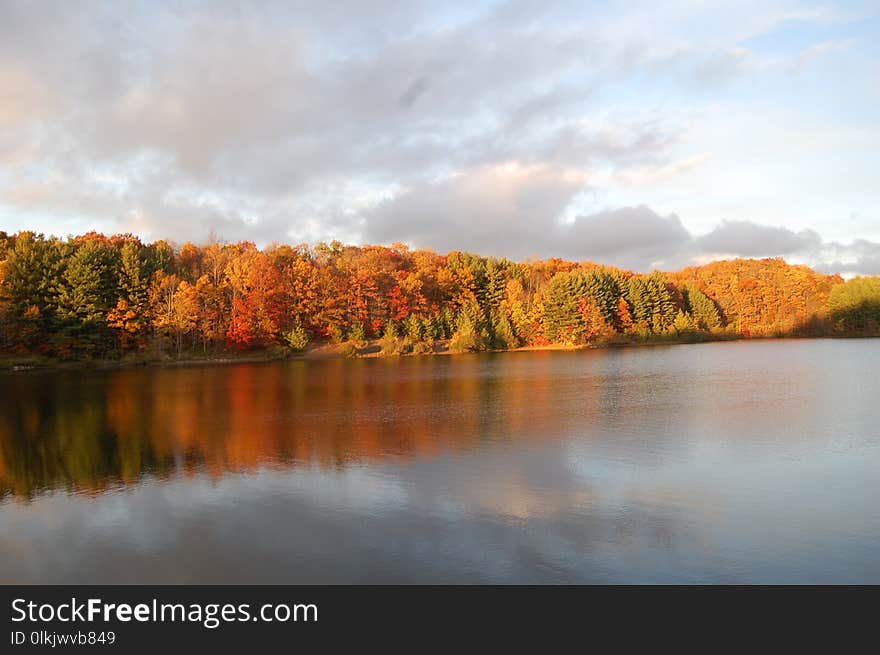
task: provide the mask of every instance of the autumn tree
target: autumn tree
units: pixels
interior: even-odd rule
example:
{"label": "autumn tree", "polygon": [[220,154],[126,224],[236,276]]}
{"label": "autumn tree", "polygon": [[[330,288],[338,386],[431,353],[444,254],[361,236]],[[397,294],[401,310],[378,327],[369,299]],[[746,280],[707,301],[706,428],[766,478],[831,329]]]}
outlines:
{"label": "autumn tree", "polygon": [[216,352],[226,348],[304,347],[310,339],[353,340],[361,344],[384,333],[393,351],[433,352],[436,340],[449,339],[452,350],[476,350],[556,343],[585,344],[624,334],[649,339],[692,333],[756,336],[779,334],[875,334],[878,330],[875,303],[876,277],[847,281],[775,259],[719,261],[670,273],[637,274],[587,262],[578,263],[555,259],[516,262],[457,251],[442,255],[405,246],[349,246],[336,242],[314,246],[274,244],[262,250],[248,242],[173,245],[163,240],[145,244],[132,235],[89,234],[64,240],[22,232],[0,235],[0,349],[17,353],[35,352],[59,356],[111,356],[152,343],[175,354]]}
{"label": "autumn tree", "polygon": [[193,331],[196,325],[196,313],[197,305],[193,288],[175,274],[169,275],[159,270],[155,275],[151,287],[151,303],[155,309],[153,323],[156,329],[165,337],[170,339],[178,356],[181,354],[185,336]]}
{"label": "autumn tree", "polygon": [[880,277],[857,277],[832,288],[829,297],[830,320],[833,328],[837,333],[844,333],[864,335],[880,335]]}
{"label": "autumn tree", "polygon": [[631,310],[626,298],[621,297],[618,301],[614,316],[614,324],[616,331],[623,334],[627,334],[632,331],[634,323]]}

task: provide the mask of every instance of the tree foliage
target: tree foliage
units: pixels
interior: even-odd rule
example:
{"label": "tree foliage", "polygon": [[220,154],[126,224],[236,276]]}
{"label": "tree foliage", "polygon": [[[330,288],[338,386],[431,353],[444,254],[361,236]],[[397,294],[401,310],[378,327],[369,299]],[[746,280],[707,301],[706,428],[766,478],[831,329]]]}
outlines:
{"label": "tree foliage", "polygon": [[839,333],[877,336],[880,332],[880,277],[857,277],[832,288],[829,298],[830,319],[834,330]]}
{"label": "tree foliage", "polygon": [[432,352],[446,339],[451,350],[474,351],[551,344],[591,345],[609,341],[816,334],[876,334],[878,330],[878,278],[858,278],[848,282],[776,259],[722,261],[669,273],[638,274],[610,267],[552,259],[519,263],[457,251],[442,255],[401,245],[356,247],[342,244],[273,245],[260,251],[252,242],[173,245],[165,241],[146,243],[131,235],[88,234],[65,240],[22,231],[0,237],[0,347],[7,352],[44,354],[60,357],[113,357],[135,352],[171,356],[281,346],[300,351],[315,341],[349,342],[360,348],[377,338],[383,353]]}

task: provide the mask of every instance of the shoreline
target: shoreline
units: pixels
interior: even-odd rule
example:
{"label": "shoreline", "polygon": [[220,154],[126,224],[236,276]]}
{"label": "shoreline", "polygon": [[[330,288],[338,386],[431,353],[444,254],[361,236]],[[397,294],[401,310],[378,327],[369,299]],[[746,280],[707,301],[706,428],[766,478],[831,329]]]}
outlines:
{"label": "shoreline", "polygon": [[345,344],[326,343],[313,345],[301,352],[278,353],[269,349],[239,353],[224,353],[213,356],[175,358],[155,358],[108,360],[61,360],[35,355],[16,355],[0,354],[0,373],[60,370],[113,370],[160,367],[217,366],[246,363],[258,363],[278,361],[311,361],[335,359],[364,359],[448,356],[471,354],[595,350],[651,347],[741,341],[776,341],[783,340],[869,338],[875,337],[854,335],[838,336],[811,336],[751,337],[723,335],[705,338],[632,341],[615,341],[603,343],[575,345],[555,344],[522,347],[511,349],[491,349],[480,351],[453,352],[448,349],[448,340],[437,342],[438,348],[429,353],[413,353],[385,355],[380,352],[377,340],[370,340],[365,347],[356,349],[356,354],[346,354],[341,351]]}

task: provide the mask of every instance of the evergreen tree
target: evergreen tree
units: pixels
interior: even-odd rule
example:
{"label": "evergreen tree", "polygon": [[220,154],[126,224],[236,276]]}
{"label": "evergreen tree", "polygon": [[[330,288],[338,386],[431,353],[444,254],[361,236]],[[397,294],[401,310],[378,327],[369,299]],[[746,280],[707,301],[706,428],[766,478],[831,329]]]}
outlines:
{"label": "evergreen tree", "polygon": [[626,291],[626,299],[632,310],[632,317],[637,330],[645,334],[662,334],[670,329],[675,319],[676,308],[665,279],[661,273],[656,272],[646,276],[635,276],[630,278]]}
{"label": "evergreen tree", "polygon": [[148,325],[149,301],[149,272],[141,244],[134,240],[127,240],[120,250],[118,272],[118,299],[115,306],[108,310],[107,324],[118,331],[121,337],[121,346],[123,350],[132,342],[142,337]]}
{"label": "evergreen tree", "polygon": [[295,352],[300,352],[304,350],[309,343],[309,334],[298,320],[288,331],[284,333],[284,340],[287,344],[289,348]]}
{"label": "evergreen tree", "polygon": [[450,338],[455,330],[456,320],[454,311],[449,307],[444,307],[441,311],[438,323],[438,333],[440,334],[439,338],[447,339]]}
{"label": "evergreen tree", "polygon": [[618,307],[618,303],[622,293],[621,288],[622,279],[616,272],[600,269],[594,269],[583,275],[587,293],[591,298],[607,323],[613,324]]}
{"label": "evergreen tree", "polygon": [[512,349],[518,347],[519,343],[512,326],[505,312],[501,311],[495,313],[495,319],[493,322],[493,344],[495,348]]}
{"label": "evergreen tree", "polygon": [[65,253],[66,247],[54,240],[46,241],[42,235],[37,235],[32,232],[22,232],[17,235],[13,246],[7,252],[2,281],[0,281],[0,295],[7,301],[14,316],[21,317],[28,311],[39,316],[40,329],[49,329],[57,307],[57,295],[60,279],[60,271]]}
{"label": "evergreen tree", "polygon": [[384,355],[400,354],[399,343],[397,332],[394,322],[389,320],[387,323],[380,342],[381,353]]}
{"label": "evergreen tree", "polygon": [[0,277],[0,303],[3,309],[4,339],[17,349],[46,351],[48,338],[56,331],[57,294],[61,269],[68,246],[54,239],[47,240],[41,235],[37,235],[32,232],[21,232],[11,242],[7,241],[6,256]]}
{"label": "evergreen tree", "polygon": [[485,269],[486,288],[485,297],[485,307],[486,315],[489,317],[500,308],[501,304],[505,300],[507,282],[503,265],[490,257],[487,261]]}
{"label": "evergreen tree", "polygon": [[698,289],[692,285],[688,285],[683,292],[684,301],[688,312],[692,315],[694,324],[697,329],[704,330],[713,330],[721,327],[721,322],[717,308],[714,302]]}
{"label": "evergreen tree", "polygon": [[486,329],[480,326],[478,320],[474,315],[476,312],[474,308],[466,305],[459,314],[456,329],[450,341],[450,351],[457,352],[476,351],[485,350],[488,345],[488,335]]}
{"label": "evergreen tree", "polygon": [[640,276],[634,276],[629,280],[626,292],[626,300],[628,305],[631,309],[631,315],[634,330],[638,332],[647,334],[650,330],[653,311],[652,310],[649,291],[644,277]]}
{"label": "evergreen tree", "polygon": [[125,242],[120,252],[120,260],[118,285],[121,297],[125,299],[131,308],[139,312],[145,312],[149,294],[149,274],[147,264],[142,253],[143,248],[138,242],[130,240]]}
{"label": "evergreen tree", "polygon": [[422,318],[422,332],[426,340],[430,340],[432,341],[438,339],[443,338],[441,327],[440,328],[438,317],[435,315],[430,315]]}
{"label": "evergreen tree", "polygon": [[543,301],[544,310],[543,315],[544,334],[550,341],[560,343],[571,343],[581,319],[579,308],[579,298],[584,295],[585,287],[582,279],[567,273],[558,273],[549,282],[544,292]]}
{"label": "evergreen tree", "polygon": [[673,328],[677,334],[687,333],[694,329],[694,325],[691,317],[682,310],[678,310],[673,323]]}
{"label": "evergreen tree", "polygon": [[356,347],[361,348],[367,344],[364,326],[359,322],[354,322],[348,332],[348,341],[352,342]]}
{"label": "evergreen tree", "polygon": [[421,319],[412,314],[404,320],[404,330],[407,337],[414,341],[419,341],[424,338],[423,325]]}
{"label": "evergreen tree", "polygon": [[666,333],[672,326],[675,320],[676,308],[665,279],[661,272],[653,272],[647,279],[651,308],[651,329],[656,334]]}
{"label": "evergreen tree", "polygon": [[68,346],[88,354],[106,348],[105,343],[109,335],[107,329],[107,317],[110,310],[118,305],[118,278],[119,252],[109,244],[98,238],[86,238],[75,244],[73,252],[66,260],[66,264],[60,278],[57,297],[57,317],[67,340],[65,355]]}
{"label": "evergreen tree", "polygon": [[86,329],[103,325],[107,310],[116,304],[116,292],[118,281],[118,276],[116,264],[117,254],[115,250],[99,241],[89,239],[79,245],[68,259],[61,278],[58,297],[58,315],[64,321],[73,324],[79,328]]}

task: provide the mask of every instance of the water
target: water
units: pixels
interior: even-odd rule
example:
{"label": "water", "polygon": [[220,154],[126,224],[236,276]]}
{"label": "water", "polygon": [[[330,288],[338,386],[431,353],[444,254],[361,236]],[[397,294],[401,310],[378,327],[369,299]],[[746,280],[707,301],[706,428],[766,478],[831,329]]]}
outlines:
{"label": "water", "polygon": [[0,375],[0,583],[363,583],[772,582],[777,583],[880,582],[880,340],[802,340],[723,343],[581,352],[530,352],[442,357],[288,362],[90,372],[31,372]]}

